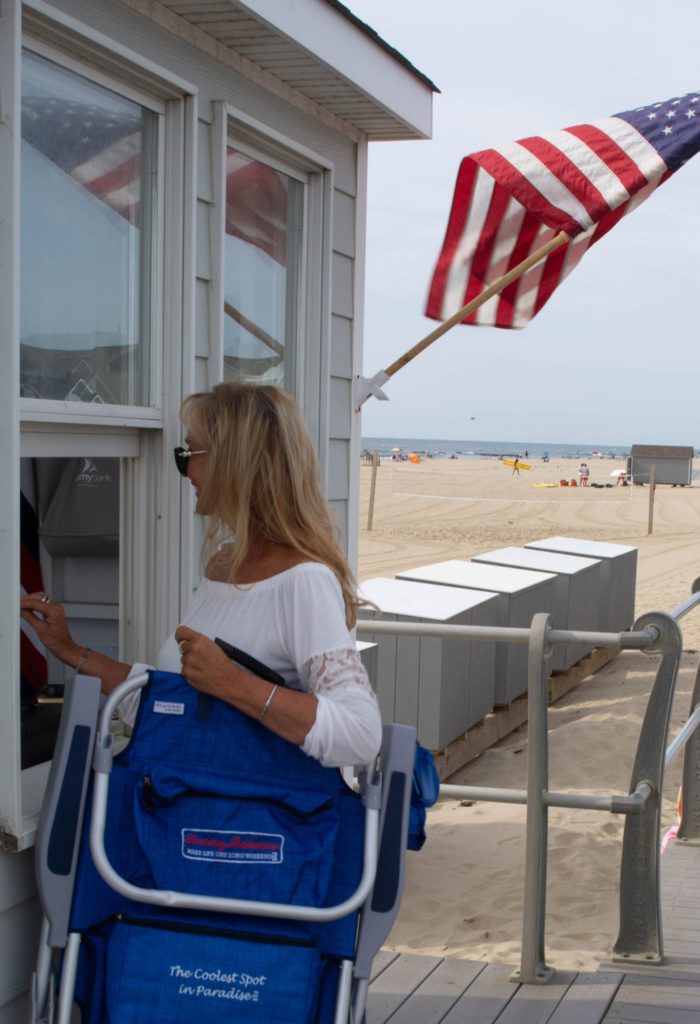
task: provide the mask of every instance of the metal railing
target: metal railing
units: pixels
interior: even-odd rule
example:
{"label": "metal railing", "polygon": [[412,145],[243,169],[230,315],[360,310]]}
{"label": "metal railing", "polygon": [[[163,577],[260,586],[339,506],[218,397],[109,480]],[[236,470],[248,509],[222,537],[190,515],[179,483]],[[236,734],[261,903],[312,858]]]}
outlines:
{"label": "metal railing", "polygon": [[[546,963],[544,953],[546,905],[548,807],[597,810],[626,815],[620,878],[620,930],[611,955],[614,961],[660,965],[663,959],[660,895],[660,831],[664,770],[687,745],[683,776],[683,813],[677,840],[700,845],[700,737],[697,730],[700,719],[700,665],[695,682],[688,721],[667,749],[669,723],[682,649],[682,639],[678,621],[700,603],[700,578],[692,586],[692,596],[669,613],[653,612],[639,617],[631,631],[616,633],[553,629],[548,613],[536,613],[529,628],[444,625],[438,624],[384,622],[374,619],[358,620],[358,633],[455,638],[528,644],[528,745],[526,790],[441,784],[440,797],[524,804],[527,808],[525,854],[525,886],[520,967],[513,972],[513,981],[544,984],[554,976],[554,969]],[[548,783],[548,683],[553,645],[571,643],[661,652],[661,656],[641,728],[628,794],[604,796],[550,791]]]}

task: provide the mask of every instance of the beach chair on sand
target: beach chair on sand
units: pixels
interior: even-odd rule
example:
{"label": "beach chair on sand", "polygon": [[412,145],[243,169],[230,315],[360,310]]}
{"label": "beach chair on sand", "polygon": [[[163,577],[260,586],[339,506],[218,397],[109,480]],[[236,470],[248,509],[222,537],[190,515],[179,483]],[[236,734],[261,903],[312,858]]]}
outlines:
{"label": "beach chair on sand", "polygon": [[[152,672],[124,683],[105,700],[100,698],[98,680],[81,677],[68,683],[58,741],[36,840],[37,878],[44,914],[39,955],[32,986],[32,1024],[69,1024],[77,1004],[82,1024],[192,1024],[228,1020],[253,1024],[358,1024],[362,1022],[372,960],[396,917],[402,889],[416,731],[406,726],[385,726],[380,760],[360,773],[359,793],[349,787],[338,770],[326,768],[226,704],[198,694],[180,675]],[[113,756],[110,726],[116,706],[139,687],[143,691],[132,739],[122,752]]]}

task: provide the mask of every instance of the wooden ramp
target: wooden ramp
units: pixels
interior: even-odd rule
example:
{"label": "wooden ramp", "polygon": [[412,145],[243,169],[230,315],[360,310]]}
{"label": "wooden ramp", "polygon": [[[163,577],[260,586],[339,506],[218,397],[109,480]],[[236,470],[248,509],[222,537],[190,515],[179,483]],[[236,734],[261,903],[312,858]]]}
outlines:
{"label": "wooden ramp", "polygon": [[367,1007],[367,1024],[565,1024],[700,1024],[700,848],[673,844],[662,859],[664,938],[668,963],[660,967],[641,967],[606,963],[596,972],[558,971],[552,982],[543,986],[518,986],[509,980],[513,967],[508,965],[382,951],[375,960]]}

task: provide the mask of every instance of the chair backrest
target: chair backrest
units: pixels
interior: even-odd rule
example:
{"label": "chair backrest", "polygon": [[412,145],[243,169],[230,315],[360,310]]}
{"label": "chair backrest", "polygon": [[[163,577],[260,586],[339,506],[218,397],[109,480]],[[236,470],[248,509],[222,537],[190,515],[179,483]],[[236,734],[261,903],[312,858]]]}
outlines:
{"label": "chair backrest", "polygon": [[[111,764],[105,844],[110,861],[122,876],[138,886],[328,907],[343,903],[356,888],[362,871],[365,814],[362,798],[347,785],[338,769],[326,769],[293,746],[220,701],[204,699],[180,676],[155,672],[143,690],[131,743]],[[226,961],[239,944],[247,963],[264,944],[291,950],[275,973],[288,980],[279,988],[265,989],[265,999],[289,1000],[289,1024],[308,1020],[301,993],[307,992],[320,1021],[336,1019],[333,1003],[340,961],[355,959],[354,977],[364,979],[398,912],[403,886],[416,731],[408,726],[385,725],[379,762],[382,775],[378,866],[375,886],[362,908],[359,932],[357,911],[337,920],[300,923],[176,911],[131,902],[108,886],[95,870],[89,846],[90,793],[88,787],[100,700],[98,680],[82,679],[68,685],[62,724],[37,839],[37,874],[52,947],[64,947],[68,931],[83,934],[76,992],[90,1024],[103,1020],[112,1005],[119,1024],[132,1019],[130,1007],[143,1004],[141,958],[153,959],[155,975],[144,983],[149,992],[157,980],[156,945],[170,943],[163,955],[209,956],[213,965]],[[129,977],[128,990],[114,990],[110,977]],[[368,787],[369,805],[377,807],[377,787]],[[269,955],[260,953],[262,977]]]}
{"label": "chair backrest", "polygon": [[[296,747],[222,701],[203,699],[180,675],[154,671],[142,694],[132,738],[126,749],[115,758],[110,777],[105,847],[110,861],[121,876],[139,886],[272,902],[330,906],[341,902],[356,889],[362,869],[364,814],[361,798],[348,787],[337,769],[326,768]],[[81,931],[130,906],[97,876],[84,831],[70,930]],[[352,955],[356,921],[350,918],[315,926],[321,945],[335,955]]]}
{"label": "chair backrest", "polygon": [[377,874],[373,892],[362,910],[356,950],[354,974],[356,978],[369,979],[372,960],[388,935],[398,913],[404,886],[406,852],[413,770],[416,747],[416,731],[414,727],[395,724],[384,725],[379,767],[382,774],[382,805],[380,815],[380,835]]}
{"label": "chair backrest", "polygon": [[54,755],[39,819],[35,849],[35,870],[40,898],[49,927],[48,942],[52,948],[62,948],[66,945],[85,804],[88,787],[98,713],[101,700],[100,679],[77,676],[66,682],[63,707]]}

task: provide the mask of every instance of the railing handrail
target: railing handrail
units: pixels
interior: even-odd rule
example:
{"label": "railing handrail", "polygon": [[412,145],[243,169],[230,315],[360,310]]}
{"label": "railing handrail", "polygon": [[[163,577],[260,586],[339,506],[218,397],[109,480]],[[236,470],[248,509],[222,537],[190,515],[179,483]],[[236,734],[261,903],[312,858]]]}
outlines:
{"label": "railing handrail", "polygon": [[[655,613],[641,617],[631,631],[609,632],[552,628],[549,616],[539,613],[529,628],[384,621],[365,617],[356,622],[359,635],[396,635],[527,644],[531,647],[528,662],[528,790],[442,784],[439,796],[527,805],[528,814],[526,845],[526,884],[520,969],[513,973],[514,981],[537,983],[548,982],[554,973],[544,960],[547,841],[547,811],[550,806],[597,810],[626,815],[620,883],[620,932],[612,954],[618,959],[653,964],[663,962],[658,855],[663,771],[690,744],[693,756],[686,755],[684,786],[692,804],[693,820],[685,827],[683,818],[677,838],[700,843],[700,737],[700,665],[697,674],[689,719],[666,748],[670,715],[682,647],[678,621],[700,604],[700,577],[694,581],[691,596],[667,614]],[[547,677],[553,644],[575,643],[626,650],[655,648],[663,653],[649,698],[637,748],[630,794],[604,796],[586,793],[561,793],[548,790]]]}
{"label": "railing handrail", "polygon": [[[361,634],[403,635],[445,638],[460,638],[477,640],[529,644],[531,635],[531,627],[512,627],[439,623],[396,622],[362,618],[357,620],[356,629]],[[548,635],[549,641],[556,644],[581,643],[599,647],[619,647],[623,649],[644,649],[653,645],[659,634],[654,628],[640,631],[609,632],[552,628]]]}

